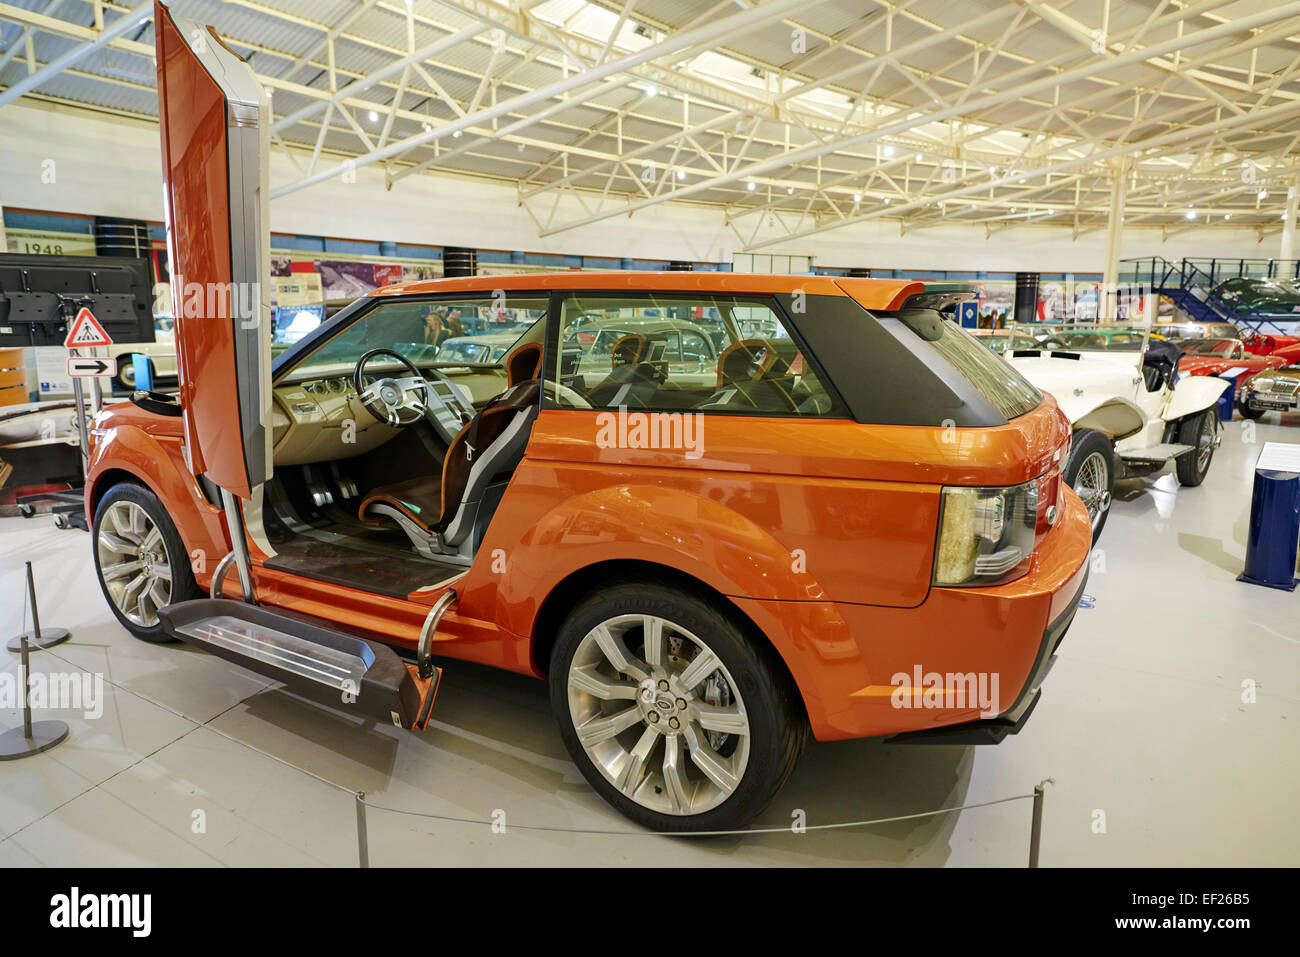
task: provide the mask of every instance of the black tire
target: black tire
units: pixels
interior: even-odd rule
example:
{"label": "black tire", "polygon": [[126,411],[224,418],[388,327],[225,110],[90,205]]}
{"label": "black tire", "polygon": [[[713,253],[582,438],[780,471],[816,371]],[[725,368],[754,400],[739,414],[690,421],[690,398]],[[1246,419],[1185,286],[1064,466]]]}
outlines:
{"label": "black tire", "polygon": [[175,527],[159,499],[152,491],[140,485],[127,482],[114,485],[104,494],[96,508],[91,537],[97,578],[107,603],[120,623],[136,638],[151,643],[163,643],[173,640],[162,631],[160,621],[142,624],[129,618],[117,604],[104,577],[104,568],[101,562],[101,537],[108,512],[119,503],[129,503],[141,508],[161,534],[171,578],[169,604],[199,597],[203,594],[194,580],[188,553]]}
{"label": "black tire", "polygon": [[[1176,474],[1181,485],[1188,487],[1200,486],[1208,472],[1214,453],[1217,424],[1216,410],[1212,408],[1184,418],[1179,427],[1178,443],[1195,446],[1194,451],[1180,455],[1176,461]],[[1208,453],[1202,462],[1202,444],[1208,436]]]}
{"label": "black tire", "polygon": [[1243,402],[1237,402],[1237,409],[1244,418],[1252,420],[1257,420],[1266,414],[1266,410],[1258,409],[1253,409]]}
{"label": "black tire", "polygon": [[114,382],[121,388],[127,391],[132,391],[136,388],[133,363],[134,353],[117,356],[117,370],[114,377]]}
{"label": "black tire", "polygon": [[[807,740],[808,725],[796,687],[773,649],[754,639],[737,619],[688,590],[644,581],[620,581],[605,586],[575,607],[560,627],[550,660],[550,693],[552,709],[566,747],[583,776],[606,801],[637,824],[658,831],[708,831],[738,829],[749,823],[770,803],[790,775]],[[580,742],[570,709],[568,682],[570,666],[584,638],[600,623],[622,615],[655,615],[699,637],[716,656],[733,680],[749,720],[749,755],[738,784],[721,803],[695,814],[664,813],[642,805],[617,788],[593,761]],[[629,638],[627,649],[637,656],[641,647]],[[656,742],[652,754],[664,754],[667,744]],[[683,758],[690,763],[689,749],[683,746]],[[644,724],[630,733],[644,733]]]}
{"label": "black tire", "polygon": [[1074,433],[1069,457],[1063,475],[1064,481],[1073,489],[1084,462],[1095,456],[1094,463],[1104,464],[1106,475],[1104,496],[1099,515],[1093,519],[1092,543],[1097,542],[1108,518],[1114,487],[1115,475],[1113,442],[1106,436],[1096,430],[1084,429]]}

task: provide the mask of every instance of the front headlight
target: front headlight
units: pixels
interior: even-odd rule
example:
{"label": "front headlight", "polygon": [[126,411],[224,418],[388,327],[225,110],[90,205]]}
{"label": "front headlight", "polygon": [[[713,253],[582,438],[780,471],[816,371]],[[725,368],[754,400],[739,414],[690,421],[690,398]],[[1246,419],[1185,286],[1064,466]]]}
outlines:
{"label": "front headlight", "polygon": [[1248,383],[1248,389],[1258,392],[1267,392],[1271,391],[1276,381],[1274,378],[1266,376],[1258,376]]}
{"label": "front headlight", "polygon": [[1035,480],[1017,486],[997,488],[943,487],[941,495],[940,526],[933,576],[933,585],[946,587],[1002,584],[1021,576],[1028,571],[1035,543],[1039,497],[1039,481]]}

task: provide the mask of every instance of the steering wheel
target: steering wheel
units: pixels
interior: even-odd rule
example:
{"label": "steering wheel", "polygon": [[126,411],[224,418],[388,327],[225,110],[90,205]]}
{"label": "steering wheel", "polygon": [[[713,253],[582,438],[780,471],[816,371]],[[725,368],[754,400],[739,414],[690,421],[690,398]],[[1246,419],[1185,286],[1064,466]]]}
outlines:
{"label": "steering wheel", "polygon": [[[409,359],[394,350],[378,348],[364,354],[357,362],[352,375],[354,389],[365,407],[375,418],[394,427],[408,426],[425,417],[432,392],[429,384]],[[399,378],[385,376],[366,386],[364,376],[364,366],[378,356],[396,359],[410,372],[410,376]]]}

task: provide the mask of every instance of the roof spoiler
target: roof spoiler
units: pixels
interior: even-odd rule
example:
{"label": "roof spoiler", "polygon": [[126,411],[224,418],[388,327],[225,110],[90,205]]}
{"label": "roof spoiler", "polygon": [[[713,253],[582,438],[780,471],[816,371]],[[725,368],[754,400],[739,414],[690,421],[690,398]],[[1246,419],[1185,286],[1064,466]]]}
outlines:
{"label": "roof spoiler", "polygon": [[934,309],[942,313],[952,313],[958,303],[977,297],[976,284],[967,282],[925,282],[923,290],[908,296],[899,308],[923,308]]}

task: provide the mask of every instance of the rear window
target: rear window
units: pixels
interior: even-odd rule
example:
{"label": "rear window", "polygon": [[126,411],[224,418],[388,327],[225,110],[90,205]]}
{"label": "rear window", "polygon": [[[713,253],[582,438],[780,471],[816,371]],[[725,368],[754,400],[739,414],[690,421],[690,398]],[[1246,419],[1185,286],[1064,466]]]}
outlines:
{"label": "rear window", "polygon": [[894,318],[922,341],[955,370],[1006,418],[1011,419],[1030,412],[1041,403],[1042,397],[1032,385],[1013,367],[979,343],[977,339],[933,309],[906,309],[894,314],[876,314],[884,323]]}

